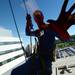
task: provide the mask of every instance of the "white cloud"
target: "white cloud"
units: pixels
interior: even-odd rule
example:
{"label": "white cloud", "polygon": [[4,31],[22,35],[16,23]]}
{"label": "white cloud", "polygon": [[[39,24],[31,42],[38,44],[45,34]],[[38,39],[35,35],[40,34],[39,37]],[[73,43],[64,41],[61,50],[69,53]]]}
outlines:
{"label": "white cloud", "polygon": [[8,29],[1,27],[0,28],[0,37],[12,37],[13,35],[12,36],[12,31]]}

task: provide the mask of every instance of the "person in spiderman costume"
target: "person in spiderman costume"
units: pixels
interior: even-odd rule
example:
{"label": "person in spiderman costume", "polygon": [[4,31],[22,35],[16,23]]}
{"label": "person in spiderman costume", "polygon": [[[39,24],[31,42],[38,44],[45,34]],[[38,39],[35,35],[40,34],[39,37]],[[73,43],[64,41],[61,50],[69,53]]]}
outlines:
{"label": "person in spiderman costume", "polygon": [[[68,41],[70,40],[70,36],[67,31],[67,30],[71,25],[75,24],[75,13],[72,13],[72,12],[75,8],[75,3],[72,5],[70,9],[66,12],[66,7],[69,0],[64,0],[64,2],[59,16],[57,20],[56,21],[48,19],[50,20],[46,21],[48,22],[48,24],[44,23],[44,17],[42,12],[38,10],[34,12],[33,16],[36,23],[37,23],[38,27],[38,29],[34,31],[34,30],[32,31],[31,27],[32,23],[31,16],[28,14],[26,18],[27,21],[26,26],[26,35],[31,36],[35,36],[37,37],[39,42],[38,46],[38,50],[37,52],[39,56],[40,64],[41,66],[40,67],[42,70],[38,75],[51,75],[52,73],[52,61],[54,61],[53,56],[53,52],[55,49],[55,36],[64,41]],[[11,75],[33,75],[37,75],[36,73],[34,74],[32,71],[32,65],[33,67],[32,63],[32,59],[30,57],[29,60],[25,63],[18,67],[14,69],[13,70],[11,73]],[[39,62],[37,61],[35,65],[34,72],[36,68],[37,73],[39,68],[36,67],[40,65],[36,64]]]}
{"label": "person in spiderman costume", "polygon": [[52,73],[52,61],[54,60],[53,57],[53,52],[55,48],[55,37],[57,37],[61,40],[66,41],[70,41],[70,36],[68,32],[67,33],[67,29],[72,25],[75,24],[75,13],[73,14],[71,14],[72,12],[75,8],[75,3],[72,5],[70,9],[66,12],[66,8],[68,1],[69,0],[64,0],[64,1],[61,12],[57,20],[56,21],[52,20],[47,20],[48,24],[47,25],[44,21],[44,17],[43,14],[40,10],[36,10],[33,14],[34,19],[38,26],[38,29],[34,31],[33,29],[33,31],[31,30],[32,24],[31,16],[28,14],[26,18],[27,21],[26,26],[26,35],[30,36],[34,36],[38,38],[39,45],[38,46],[37,52],[39,56],[41,66],[42,72],[40,72],[44,75],[51,75]]}

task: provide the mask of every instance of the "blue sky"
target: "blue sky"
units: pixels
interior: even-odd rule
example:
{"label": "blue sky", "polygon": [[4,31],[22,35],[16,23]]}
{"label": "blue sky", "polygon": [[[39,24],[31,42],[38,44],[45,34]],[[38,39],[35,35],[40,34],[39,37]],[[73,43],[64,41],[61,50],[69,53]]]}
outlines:
{"label": "blue sky", "polygon": [[[39,7],[39,8],[43,13],[45,17],[45,21],[48,19],[57,19],[60,12],[60,10],[62,6],[64,0],[29,0],[33,2],[34,1],[35,1],[37,5],[36,6]],[[23,4],[22,1],[23,0],[11,0],[11,1],[13,8],[16,20],[19,30],[20,33],[22,38],[23,38],[23,42],[25,42],[26,46],[29,42],[29,37],[25,35],[25,28],[26,18],[25,20],[26,16],[26,12],[21,5]],[[0,0],[0,27],[7,28],[5,29],[12,30],[14,36],[17,37],[17,34],[13,19],[9,5],[8,0]],[[68,30],[71,35],[74,34],[75,34],[75,26],[73,26]],[[69,2],[66,10],[68,10],[73,3],[75,3],[75,0],[69,0]],[[35,25],[34,21],[33,20],[33,25]],[[32,11],[28,12],[31,14]],[[33,7],[37,8],[35,6]],[[36,26],[33,27],[36,28]]]}

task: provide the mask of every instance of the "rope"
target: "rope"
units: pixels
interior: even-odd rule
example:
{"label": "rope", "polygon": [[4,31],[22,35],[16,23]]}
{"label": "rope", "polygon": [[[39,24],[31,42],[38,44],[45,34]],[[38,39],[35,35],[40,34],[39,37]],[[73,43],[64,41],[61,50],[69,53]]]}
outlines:
{"label": "rope", "polygon": [[12,8],[11,1],[9,0],[9,3],[12,14],[15,25],[18,35],[21,45],[22,49],[24,53],[25,56],[26,53],[24,47],[23,47],[20,35],[17,24],[15,18],[14,13]]}
{"label": "rope", "polygon": [[[26,0],[21,0],[23,1],[26,12],[27,16],[28,14],[28,12],[26,4]],[[32,36],[30,36],[30,41],[31,49],[32,51]],[[35,45],[37,42],[37,40],[35,36],[34,40],[35,38]],[[31,29],[34,31],[33,25],[32,24]],[[34,52],[35,54],[35,51]]]}
{"label": "rope", "polygon": [[[26,4],[26,0],[22,0],[24,4],[24,7],[26,11],[26,15],[28,15],[28,12]],[[30,36],[30,40],[31,52],[32,50],[32,36]]]}
{"label": "rope", "polygon": [[26,14],[28,14],[28,9],[27,11],[26,3],[25,2],[27,1],[23,0],[25,11],[26,9]]}

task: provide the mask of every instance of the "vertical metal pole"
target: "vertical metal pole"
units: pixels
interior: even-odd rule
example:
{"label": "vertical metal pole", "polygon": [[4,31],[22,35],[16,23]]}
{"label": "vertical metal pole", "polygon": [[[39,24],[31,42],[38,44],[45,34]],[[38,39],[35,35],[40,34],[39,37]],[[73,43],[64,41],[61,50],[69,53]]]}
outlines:
{"label": "vertical metal pole", "polygon": [[58,70],[56,66],[56,75],[57,75],[57,70]]}
{"label": "vertical metal pole", "polygon": [[32,36],[30,36],[30,42],[31,50],[33,53],[32,48]]}
{"label": "vertical metal pole", "polygon": [[[23,0],[24,6],[26,11],[26,15],[28,15],[28,12],[26,4],[26,0]],[[32,50],[32,36],[30,36],[30,42],[31,52]]]}

